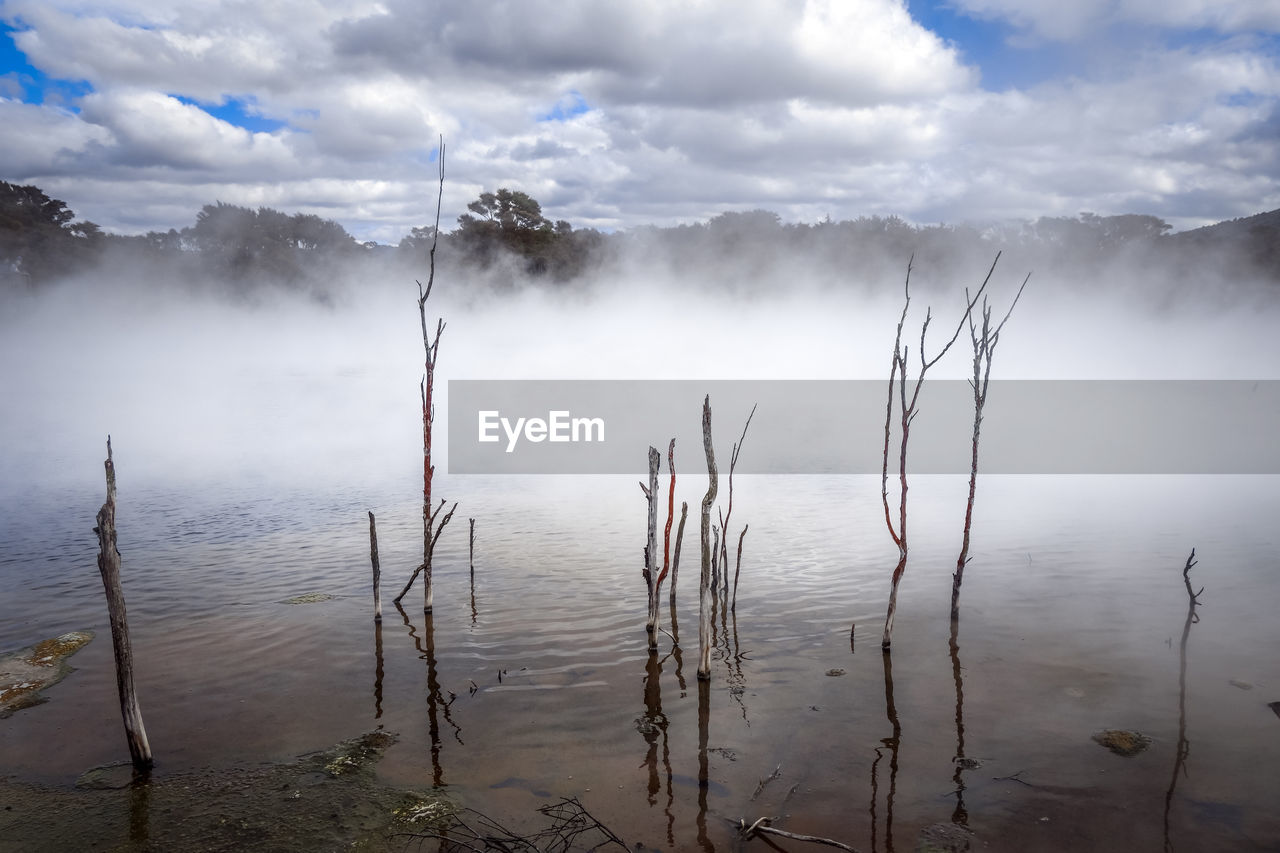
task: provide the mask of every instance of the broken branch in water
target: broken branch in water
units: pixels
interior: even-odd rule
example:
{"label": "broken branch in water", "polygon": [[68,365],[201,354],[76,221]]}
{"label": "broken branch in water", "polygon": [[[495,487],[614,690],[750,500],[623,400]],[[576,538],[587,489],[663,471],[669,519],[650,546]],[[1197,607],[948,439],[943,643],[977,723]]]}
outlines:
{"label": "broken branch in water", "polygon": [[770,775],[760,780],[756,789],[750,799],[753,801],[760,795],[768,783],[781,776],[780,769],[782,765],[778,764]]}
{"label": "broken branch in water", "polygon": [[831,846],[840,849],[857,853],[856,848],[834,840],[820,837],[788,832],[774,828],[768,824],[774,819],[768,817],[763,817],[748,825],[745,820],[741,820],[737,823],[743,840],[750,840],[753,836],[767,834],[794,840]]}

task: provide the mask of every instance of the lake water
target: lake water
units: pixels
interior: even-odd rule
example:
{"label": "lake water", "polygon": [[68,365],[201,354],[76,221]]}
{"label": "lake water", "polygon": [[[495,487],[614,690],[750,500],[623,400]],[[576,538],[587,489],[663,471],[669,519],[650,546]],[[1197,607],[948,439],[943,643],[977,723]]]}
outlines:
{"label": "lake water", "polygon": [[[736,849],[733,823],[773,815],[780,829],[841,840],[862,850],[909,851],[926,825],[963,822],[992,850],[1275,849],[1280,846],[1275,800],[1280,721],[1267,704],[1280,700],[1280,478],[1267,476],[980,477],[956,649],[947,616],[967,485],[965,477],[915,476],[910,493],[911,555],[900,596],[891,658],[878,648],[896,550],[884,527],[877,476],[738,476],[731,537],[748,523],[736,611],[717,610],[711,682],[697,682],[696,514],[687,528],[674,620],[665,603],[659,655],[647,655],[641,570],[646,505],[633,477],[437,476],[435,494],[461,503],[436,552],[435,613],[425,620],[417,585],[399,613],[389,602],[422,556],[414,342],[379,346],[381,324],[353,334],[336,357],[308,331],[257,349],[254,320],[231,340],[209,330],[194,345],[177,326],[156,326],[94,363],[95,338],[69,350],[70,331],[48,347],[35,374],[7,378],[0,516],[0,651],[85,627],[98,633],[45,704],[0,721],[0,776],[68,788],[87,768],[126,759],[92,522],[103,495],[104,433],[113,431],[119,482],[118,526],[140,701],[160,775],[286,760],[380,726],[401,735],[377,770],[388,785],[437,788],[515,828],[534,822],[536,806],[572,795],[628,842],[667,850]],[[387,617],[373,622],[366,510],[377,513]],[[677,497],[696,510],[707,482],[692,448],[681,448]],[[1121,758],[1091,740],[1103,729],[1136,729],[1153,740],[1142,754]],[[1199,618],[1181,644],[1189,603],[1181,571],[1193,546]],[[717,436],[726,454],[738,413],[718,413]],[[476,518],[475,577],[468,568],[467,518]],[[33,343],[34,332],[5,344],[7,359]],[[333,596],[313,604],[283,603],[307,592]]]}
{"label": "lake water", "polygon": [[[1274,798],[1280,722],[1266,704],[1280,698],[1275,530],[1280,483],[1269,477],[1050,478],[992,477],[981,481],[955,661],[946,616],[966,483],[962,478],[918,477],[912,491],[913,551],[901,592],[890,671],[878,645],[894,552],[878,516],[878,477],[738,477],[733,518],[748,524],[736,613],[719,612],[710,685],[697,683],[696,550],[687,541],[676,609],[681,654],[664,634],[657,658],[646,655],[640,570],[645,504],[631,478],[441,478],[436,491],[463,502],[437,553],[435,614],[425,624],[418,587],[377,626],[373,622],[365,508],[377,510],[386,591],[394,595],[418,558],[421,519],[412,500],[344,490],[131,489],[122,464],[119,527],[141,702],[160,773],[286,759],[381,725],[402,735],[378,770],[386,782],[407,787],[444,786],[462,802],[507,819],[572,794],[625,839],[664,849],[730,846],[731,821],[786,814],[783,829],[845,840],[863,849],[911,849],[922,826],[961,819],[998,849],[1114,849],[1161,844],[1179,737],[1179,643],[1188,605],[1180,570],[1194,545],[1193,583],[1206,589],[1186,647],[1185,735],[1191,749],[1170,801],[1168,829],[1175,849],[1266,849],[1280,843]],[[8,511],[0,531],[0,647],[13,648],[72,629],[92,628],[99,638],[72,660],[77,671],[47,694],[51,701],[0,723],[5,775],[68,786],[85,770],[125,755],[91,525],[99,495],[36,490]],[[1137,729],[1154,739],[1147,751],[1130,759],[1112,755],[1089,738],[1107,728]],[[464,512],[478,519],[474,587],[468,569]],[[694,504],[706,479],[690,474],[676,488]],[[310,591],[335,596],[311,605],[280,602]],[[956,771],[956,756],[980,759],[981,767]]]}

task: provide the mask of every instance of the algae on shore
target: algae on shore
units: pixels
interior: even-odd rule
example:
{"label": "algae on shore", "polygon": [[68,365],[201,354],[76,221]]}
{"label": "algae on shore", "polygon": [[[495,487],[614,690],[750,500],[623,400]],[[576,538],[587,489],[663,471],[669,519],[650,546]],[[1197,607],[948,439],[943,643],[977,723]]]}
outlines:
{"label": "algae on shore", "polygon": [[397,735],[378,729],[286,764],[219,769],[168,775],[160,771],[145,777],[133,776],[126,764],[88,772],[74,788],[41,787],[0,780],[0,798],[8,806],[0,812],[0,838],[22,850],[108,849],[122,853],[203,851],[207,853],[268,849],[285,853],[340,849],[372,851],[403,850],[413,840],[410,834],[421,826],[415,815],[445,816],[454,810],[442,793],[411,793],[381,784],[376,779],[375,766]]}
{"label": "algae on shore", "polygon": [[94,633],[86,631],[72,631],[17,651],[0,655],[0,719],[10,716],[16,711],[38,705],[47,700],[40,692],[58,682],[74,669],[65,660],[94,639]]}

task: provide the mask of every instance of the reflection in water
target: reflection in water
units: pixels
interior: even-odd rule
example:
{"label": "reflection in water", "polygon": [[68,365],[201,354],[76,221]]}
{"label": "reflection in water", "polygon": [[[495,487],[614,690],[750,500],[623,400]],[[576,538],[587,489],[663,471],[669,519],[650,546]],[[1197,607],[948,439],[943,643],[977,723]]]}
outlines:
{"label": "reflection in water", "polygon": [[129,803],[130,811],[130,841],[141,849],[147,847],[150,839],[150,799],[151,785],[150,780],[142,776],[135,776],[130,789]]}
{"label": "reflection in water", "polygon": [[965,785],[963,779],[963,773],[966,768],[964,738],[963,705],[963,679],[958,648],[958,617],[953,616],[951,623],[951,631],[949,645],[956,699],[955,714],[957,745],[954,760],[954,771],[953,778],[957,803],[951,819],[952,823],[968,827],[968,814],[964,804]]}
{"label": "reflection in water", "polygon": [[671,655],[676,665],[675,675],[681,691],[680,698],[685,698],[687,694],[687,687],[683,673],[682,650],[679,642],[676,606],[673,598],[670,605],[670,615],[671,633],[673,644]]}
{"label": "reflection in water", "polygon": [[636,721],[637,727],[648,745],[645,763],[649,771],[648,790],[648,803],[651,807],[657,803],[657,795],[663,790],[658,768],[658,746],[661,741],[662,765],[665,771],[667,795],[665,809],[667,820],[667,839],[669,844],[675,844],[673,807],[674,797],[672,786],[673,778],[669,749],[668,720],[661,705],[661,684],[662,664],[667,658],[660,658],[655,654],[649,654],[644,681],[644,692],[645,710],[643,716]]}
{"label": "reflection in water", "polygon": [[460,727],[453,721],[450,708],[455,696],[451,691],[447,700],[443,696],[438,676],[434,644],[434,630],[433,613],[424,613],[424,630],[422,636],[418,635],[402,606],[396,601],[397,607],[421,657],[427,661],[428,718],[431,747],[430,751],[433,771],[433,787],[444,787],[445,783],[440,759],[441,747],[439,718],[441,714],[454,730],[455,737],[459,744],[463,744]]}
{"label": "reflection in water", "polygon": [[699,764],[698,781],[698,815],[696,820],[698,845],[709,853],[714,853],[714,846],[707,835],[707,795],[709,784],[708,751],[709,725],[709,709],[710,685],[709,680],[699,678],[697,682],[698,690],[698,760]]}
{"label": "reflection in water", "polygon": [[477,608],[475,590],[475,579],[474,566],[472,566],[470,576],[470,594],[471,616],[471,625],[473,629],[476,626],[478,613]]}
{"label": "reflection in water", "polygon": [[1170,833],[1170,820],[1171,806],[1177,783],[1180,774],[1186,775],[1186,761],[1189,755],[1189,742],[1186,732],[1186,694],[1187,646],[1191,625],[1200,620],[1196,611],[1199,595],[1204,591],[1193,592],[1189,576],[1190,569],[1196,564],[1193,548],[1183,570],[1183,576],[1189,601],[1180,644],[1179,705],[1179,720],[1176,756],[1169,787],[1166,793],[1163,817],[1164,845],[1166,851],[1173,851]]}
{"label": "reflection in water", "polygon": [[892,736],[882,739],[882,746],[875,749],[877,756],[872,765],[871,777],[872,799],[870,810],[872,830],[872,851],[877,850],[878,833],[876,808],[878,797],[878,766],[884,755],[883,751],[887,749],[889,754],[889,787],[886,798],[885,821],[885,832],[884,836],[886,853],[893,853],[893,837],[892,833],[894,800],[896,792],[896,780],[898,768],[898,754],[901,732],[901,727],[894,700],[891,655],[886,649],[882,654],[884,669],[886,715],[892,727]]}
{"label": "reflection in water", "polygon": [[383,711],[382,705],[383,695],[384,662],[383,649],[382,624],[380,619],[375,623],[375,680],[374,687],[375,719],[381,719]]}
{"label": "reflection in water", "polygon": [[750,721],[744,701],[745,689],[745,677],[742,667],[742,662],[745,657],[741,651],[738,637],[736,612],[721,602],[721,634],[723,638],[723,659],[726,665],[726,680],[729,690],[729,694],[740,707],[743,720],[750,726]]}

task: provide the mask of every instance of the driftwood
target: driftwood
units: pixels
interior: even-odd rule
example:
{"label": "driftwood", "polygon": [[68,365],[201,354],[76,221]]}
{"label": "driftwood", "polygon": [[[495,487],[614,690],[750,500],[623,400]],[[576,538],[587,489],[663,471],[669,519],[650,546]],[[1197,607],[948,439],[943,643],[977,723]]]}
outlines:
{"label": "driftwood", "polygon": [[518,835],[487,815],[470,808],[455,810],[442,815],[439,824],[431,829],[409,834],[410,838],[439,840],[441,850],[476,851],[509,851],[513,853],[566,853],[577,850],[626,850],[631,849],[607,827],[596,819],[573,797],[537,809],[539,813],[551,819],[551,825],[527,835]]}
{"label": "driftwood", "polygon": [[701,574],[699,596],[699,664],[697,670],[698,680],[710,680],[710,634],[712,621],[710,584],[712,559],[710,537],[710,512],[718,490],[718,476],[712,440],[711,411],[708,394],[704,399],[702,423],[704,449],[707,463],[709,484],[701,505],[700,535],[701,541]]}
{"label": "driftwood", "polygon": [[856,848],[831,839],[789,832],[777,829],[769,825],[773,818],[769,817],[763,817],[748,825],[745,820],[741,820],[737,823],[742,839],[748,840],[757,835],[771,835],[798,841],[813,843],[834,847],[854,853],[858,853]]}
{"label": "driftwood", "polygon": [[99,539],[100,551],[97,563],[103,581],[111,628],[121,711],[132,763],[136,771],[147,773],[153,764],[153,758],[134,687],[132,652],[120,575],[120,554],[117,547],[117,533],[115,525],[116,503],[116,483],[110,436],[108,436],[105,469],[107,492],[106,501],[97,513],[95,532]]}
{"label": "driftwood", "polygon": [[380,584],[380,566],[378,549],[375,517],[372,511],[369,511],[370,553],[372,568],[374,604],[375,608],[375,621],[382,622],[382,608]]}
{"label": "driftwood", "polygon": [[[909,260],[904,287],[904,306],[897,326],[888,387],[882,472],[882,502],[888,531],[899,551],[899,560],[893,574],[881,648],[889,651],[899,585],[906,568],[908,552],[907,525],[907,452],[911,423],[916,415],[919,396],[926,374],[949,350],[956,340],[979,297],[985,290],[999,258],[998,253],[980,289],[968,301],[966,310],[950,339],[931,359],[924,354],[925,341],[931,320],[931,309],[927,309],[920,333],[920,367],[909,401],[907,393],[909,347],[902,346],[902,333],[910,303],[909,283],[914,259]],[[893,418],[895,383],[899,398],[900,421],[899,484],[900,492],[898,525],[895,529],[890,508],[887,489],[890,441]]]}
{"label": "driftwood", "polygon": [[[1004,317],[996,327],[991,329],[991,310],[984,295],[982,302],[982,321],[980,335],[972,315],[972,309],[968,313],[970,336],[974,351],[973,376],[970,382],[974,397],[974,418],[971,447],[971,466],[968,496],[963,530],[962,545],[953,579],[951,606],[951,620],[959,619],[958,603],[964,570],[967,564],[978,467],[979,443],[983,412],[987,396],[992,358],[999,340],[1000,333],[1015,308],[1030,277],[1028,273]],[[968,291],[966,287],[966,301],[968,301]]]}

